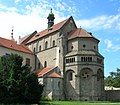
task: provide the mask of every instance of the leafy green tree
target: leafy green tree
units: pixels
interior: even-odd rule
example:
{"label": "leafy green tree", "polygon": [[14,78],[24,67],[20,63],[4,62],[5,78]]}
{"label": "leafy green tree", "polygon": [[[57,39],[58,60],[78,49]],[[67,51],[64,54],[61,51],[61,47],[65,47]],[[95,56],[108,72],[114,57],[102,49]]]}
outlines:
{"label": "leafy green tree", "polygon": [[108,86],[118,87],[116,88],[120,87],[120,69],[118,68],[117,68],[116,72],[110,72],[110,75],[106,78],[105,79],[105,85]]}
{"label": "leafy green tree", "polygon": [[33,72],[31,72],[31,67],[28,65],[22,65],[23,59],[22,57],[16,54],[12,54],[8,55],[5,55],[0,58],[0,102],[3,103],[39,103],[43,89],[43,86],[39,84],[37,75]]}

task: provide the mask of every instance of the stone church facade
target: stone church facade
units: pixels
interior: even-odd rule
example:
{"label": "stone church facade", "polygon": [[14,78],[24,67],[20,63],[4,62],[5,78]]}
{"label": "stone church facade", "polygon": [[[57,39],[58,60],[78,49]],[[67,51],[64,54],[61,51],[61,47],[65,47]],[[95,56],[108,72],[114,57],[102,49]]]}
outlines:
{"label": "stone church facade", "polygon": [[82,28],[77,28],[77,27],[72,16],[56,24],[54,24],[54,19],[55,19],[52,9],[47,18],[48,20],[48,28],[40,32],[36,31],[20,39],[20,43],[23,44],[31,51],[34,56],[34,60],[31,59],[30,62],[34,62],[34,65],[30,65],[34,68],[33,71],[37,73],[39,78],[39,82],[43,84],[44,86],[44,90],[43,95],[48,97],[54,100],[79,100],[90,101],[103,100],[105,99],[104,84],[104,57],[99,53],[99,49],[98,44],[99,44],[99,40],[93,36],[91,32],[88,32]]}
{"label": "stone church facade", "polygon": [[[26,38],[23,43],[33,52],[35,53],[36,57],[36,70],[40,71],[39,72],[38,74],[40,74],[40,72],[44,72],[45,67],[46,68],[54,68],[44,75],[39,75],[40,79],[43,79],[43,85],[45,81],[47,85],[46,87],[45,85],[45,90],[44,94],[49,96],[54,99],[59,99],[64,98],[68,100],[103,100],[104,98],[104,58],[99,52],[98,46],[99,40],[94,37],[91,33],[81,28],[77,28],[75,23],[73,19],[73,17],[69,17],[68,19],[64,20],[59,23],[54,25],[54,19],[55,19],[54,15],[51,9],[51,12],[47,18],[48,20],[48,28],[40,32],[35,32],[28,36],[28,39]],[[51,77],[51,78],[47,75],[51,72],[55,73],[59,75],[58,77]]]}

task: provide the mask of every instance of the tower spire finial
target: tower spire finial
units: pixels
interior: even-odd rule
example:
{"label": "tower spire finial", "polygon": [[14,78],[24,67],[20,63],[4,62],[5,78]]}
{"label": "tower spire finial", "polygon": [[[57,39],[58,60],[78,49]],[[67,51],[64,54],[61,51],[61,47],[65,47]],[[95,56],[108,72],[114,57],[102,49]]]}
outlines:
{"label": "tower spire finial", "polygon": [[52,12],[52,7],[51,9],[51,14]]}
{"label": "tower spire finial", "polygon": [[14,26],[12,26],[12,30],[11,35],[13,35],[13,34],[14,28],[13,30]]}

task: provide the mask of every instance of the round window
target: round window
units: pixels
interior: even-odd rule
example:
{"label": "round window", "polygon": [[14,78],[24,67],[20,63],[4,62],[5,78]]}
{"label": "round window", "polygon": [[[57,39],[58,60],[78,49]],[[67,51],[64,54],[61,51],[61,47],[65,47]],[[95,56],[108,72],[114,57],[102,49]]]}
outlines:
{"label": "round window", "polygon": [[86,46],[84,43],[83,47],[85,48]]}

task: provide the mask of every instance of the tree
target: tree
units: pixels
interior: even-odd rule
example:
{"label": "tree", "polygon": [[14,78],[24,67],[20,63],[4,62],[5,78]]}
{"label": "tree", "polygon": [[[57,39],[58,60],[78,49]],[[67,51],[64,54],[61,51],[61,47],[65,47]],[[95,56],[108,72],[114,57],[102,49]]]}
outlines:
{"label": "tree", "polygon": [[110,75],[106,78],[105,79],[105,85],[108,86],[118,87],[116,88],[120,87],[120,69],[118,68],[117,68],[116,72],[110,72]]}
{"label": "tree", "polygon": [[31,72],[31,67],[28,65],[22,65],[23,59],[22,57],[16,54],[11,54],[9,55],[5,55],[0,58],[0,102],[3,103],[39,103],[43,89],[43,86],[39,84],[37,74],[36,74],[33,72]]}

